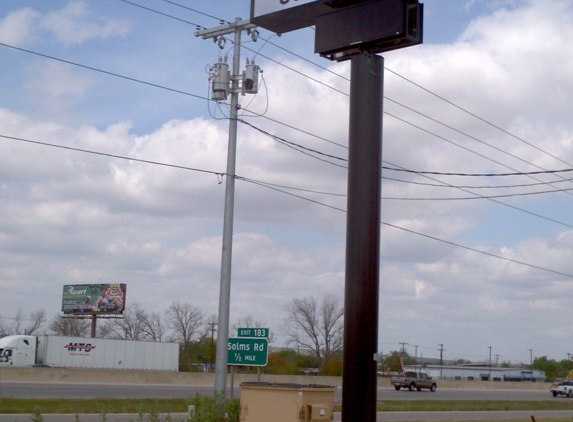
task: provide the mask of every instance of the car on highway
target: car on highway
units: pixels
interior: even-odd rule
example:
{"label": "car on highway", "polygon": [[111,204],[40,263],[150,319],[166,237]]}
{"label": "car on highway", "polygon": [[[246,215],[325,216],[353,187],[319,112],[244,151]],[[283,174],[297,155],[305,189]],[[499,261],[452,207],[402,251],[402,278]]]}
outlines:
{"label": "car on highway", "polygon": [[560,395],[564,395],[570,398],[573,397],[573,380],[565,380],[567,381],[562,381],[558,383],[553,383],[550,387],[550,392],[552,393],[553,397],[556,397]]}
{"label": "car on highway", "polygon": [[400,375],[392,376],[391,383],[398,392],[402,388],[406,388],[410,391],[416,390],[420,391],[423,389],[428,389],[432,392],[436,392],[437,386],[436,381],[435,383],[429,375],[425,374],[427,373],[419,372],[408,371]]}

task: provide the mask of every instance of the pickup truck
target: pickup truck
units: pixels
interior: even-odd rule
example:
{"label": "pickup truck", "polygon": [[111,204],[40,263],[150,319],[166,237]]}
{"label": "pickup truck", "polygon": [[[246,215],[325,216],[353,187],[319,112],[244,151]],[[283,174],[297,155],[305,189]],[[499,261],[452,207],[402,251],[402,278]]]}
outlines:
{"label": "pickup truck", "polygon": [[415,390],[420,391],[423,389],[428,389],[433,392],[436,392],[437,385],[435,381],[433,381],[431,377],[424,373],[420,373],[412,372],[408,371],[403,374],[396,376],[391,377],[391,383],[398,392],[402,388],[407,388],[411,391]]}
{"label": "pickup truck", "polygon": [[573,397],[573,381],[562,381],[562,382],[555,384],[555,383],[550,386],[550,392],[552,393],[553,397],[557,397],[559,395],[565,395],[570,398]]}

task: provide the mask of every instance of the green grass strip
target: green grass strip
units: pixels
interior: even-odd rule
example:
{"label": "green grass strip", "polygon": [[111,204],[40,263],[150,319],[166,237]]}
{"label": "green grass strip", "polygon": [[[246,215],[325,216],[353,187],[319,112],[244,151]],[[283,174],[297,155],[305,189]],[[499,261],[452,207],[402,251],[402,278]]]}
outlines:
{"label": "green grass strip", "polygon": [[[186,413],[188,405],[195,403],[195,397],[183,399],[113,399],[109,398],[93,399],[25,399],[1,398],[0,414],[32,414],[38,408],[42,414],[62,413],[71,414],[132,413],[142,413],[146,414],[159,413]],[[530,411],[553,410],[573,410],[573,401],[556,399],[552,401],[465,401],[433,400],[415,401],[380,401],[376,409],[380,412],[397,412],[418,411],[422,412],[447,411],[514,411],[525,410]],[[336,406],[335,411],[340,411],[340,406]]]}
{"label": "green grass strip", "polygon": [[51,414],[55,413],[70,414],[101,414],[102,412],[109,413],[142,413],[146,414],[157,413],[186,413],[188,405],[193,403],[193,399],[113,399],[109,398],[93,399],[31,399],[1,398],[0,414],[30,414],[35,412],[35,409],[39,409],[42,414]]}
{"label": "green grass strip", "polygon": [[378,402],[377,409],[380,412],[406,412],[419,411],[423,412],[444,411],[520,411],[525,410],[529,411],[552,410],[573,410],[573,401],[556,399],[552,401],[489,401],[459,400],[461,401],[439,400],[409,401],[386,401]]}

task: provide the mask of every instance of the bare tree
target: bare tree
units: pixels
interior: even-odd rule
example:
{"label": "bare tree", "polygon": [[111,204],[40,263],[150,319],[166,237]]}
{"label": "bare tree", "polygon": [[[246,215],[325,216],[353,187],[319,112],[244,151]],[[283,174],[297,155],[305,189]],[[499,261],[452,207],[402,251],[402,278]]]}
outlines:
{"label": "bare tree", "polygon": [[4,337],[9,335],[9,329],[7,324],[3,321],[1,315],[0,317],[0,338]]}
{"label": "bare tree", "polygon": [[106,320],[103,324],[99,324],[96,331],[96,337],[99,338],[112,338],[114,335],[114,324],[115,324],[113,320]]}
{"label": "bare tree", "polygon": [[109,321],[109,327],[111,331],[111,338],[127,340],[145,340],[146,338],[145,322],[148,316],[142,306],[136,303],[132,303],[124,312],[121,317],[115,318]]}
{"label": "bare tree", "polygon": [[[29,319],[25,319],[22,308],[18,308],[15,317],[11,319],[13,323],[9,324],[5,323],[0,323],[0,337],[3,336],[22,334],[32,335],[37,333],[46,322],[46,310],[41,309],[31,313]],[[26,320],[29,324],[25,324]]]}
{"label": "bare tree", "polygon": [[43,326],[46,322],[46,312],[43,308],[30,314],[30,323],[26,329],[26,334],[31,335],[36,334]]}
{"label": "bare tree", "polygon": [[333,355],[342,349],[343,341],[343,310],[335,296],[328,295],[323,297],[320,305],[314,297],[306,298],[295,298],[284,307],[288,314],[280,329],[289,339],[286,344],[294,344],[301,348],[311,351],[321,365],[327,363]]}
{"label": "bare tree", "polygon": [[67,317],[57,314],[54,318],[52,322],[49,326],[49,329],[53,332],[58,335],[65,336],[70,336],[85,337],[89,335],[90,329],[90,321],[85,319],[81,319],[72,317]]}
{"label": "bare tree", "polygon": [[173,340],[183,344],[184,351],[188,351],[189,343],[201,328],[203,324],[203,312],[198,308],[187,302],[183,303],[176,301],[171,304],[165,314],[168,326],[172,331],[172,338]]}
{"label": "bare tree", "polygon": [[143,322],[143,328],[147,337],[155,341],[160,342],[162,341],[165,331],[165,325],[162,316],[156,312],[152,312],[151,314],[146,313],[145,318]]}

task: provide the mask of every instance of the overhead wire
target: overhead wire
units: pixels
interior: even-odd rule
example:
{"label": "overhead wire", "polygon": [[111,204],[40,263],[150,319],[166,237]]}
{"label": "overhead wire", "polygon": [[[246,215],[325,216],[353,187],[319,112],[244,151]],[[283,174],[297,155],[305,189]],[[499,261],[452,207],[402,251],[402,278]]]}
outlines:
{"label": "overhead wire", "polygon": [[508,131],[494,124],[474,113],[460,106],[440,95],[435,93],[410,79],[405,77],[390,69],[386,68],[386,70],[430,94],[465,113],[490,126],[515,139],[553,158],[568,166],[573,166],[572,164],[544,150]]}
{"label": "overhead wire", "polygon": [[[527,210],[498,200],[492,197],[487,197],[478,193],[462,188],[457,187],[454,185],[436,179],[426,174],[419,174],[422,176],[444,184],[480,198],[486,199],[497,204],[507,207],[550,222],[570,228],[573,228],[573,225]],[[341,167],[342,166],[312,155],[305,151],[297,149],[292,142],[286,145],[318,160],[323,161],[329,164]],[[277,140],[277,137],[270,134],[264,130],[260,132],[273,139]],[[397,168],[401,168],[405,170],[403,167],[389,163]],[[256,128],[253,124],[249,126]],[[561,188],[559,191],[563,191]]]}
{"label": "overhead wire", "polygon": [[[406,77],[386,67],[386,70],[430,94],[443,101],[455,107],[471,116],[512,137],[554,158],[573,168],[573,165],[541,149],[519,137],[458,105],[442,96],[437,94]],[[384,96],[385,99],[416,113],[428,119],[446,127],[485,145],[498,151],[535,167],[545,170],[546,169],[492,145],[429,116],[388,97]],[[349,81],[349,78],[332,71],[324,66],[322,66],[272,42],[267,38],[259,37],[268,43],[311,64]],[[257,54],[292,71],[310,79],[318,83],[345,95],[349,95],[348,94],[292,68],[281,63],[275,60],[263,55],[258,50]],[[188,10],[205,15],[223,22],[229,22],[219,18],[215,17],[187,7],[171,0],[161,0],[163,1]],[[553,187],[550,182],[541,182]],[[572,194],[567,190],[561,190],[565,193]],[[402,119],[398,119],[405,123],[409,123]],[[491,160],[489,157],[481,156],[484,158]],[[244,47],[249,50],[255,52],[254,50]],[[453,142],[454,145],[459,145]]]}
{"label": "overhead wire", "polygon": [[[409,233],[414,234],[436,241],[467,250],[479,253],[488,256],[501,259],[513,263],[544,271],[547,271],[552,273],[570,278],[573,278],[573,274],[571,274],[555,270],[551,270],[544,267],[539,266],[521,261],[516,260],[499,255],[473,248],[453,242],[438,238],[434,236],[422,233],[392,224],[385,222],[381,222],[382,225],[404,231]],[[268,186],[259,183],[249,182],[282,193],[335,210],[346,213],[346,210],[311,199],[289,192],[284,191],[276,187]]]}
{"label": "overhead wire", "polygon": [[[416,110],[386,96],[383,97],[385,99],[416,113],[430,120],[470,138],[487,146],[499,152],[506,154],[527,164],[545,170],[544,168],[514,155],[497,147],[468,134]],[[437,137],[440,139],[480,157],[512,170],[517,171],[516,169],[475,151],[471,149],[425,129],[420,126],[406,120],[388,112],[384,111],[383,113],[415,128],[422,131]],[[349,94],[295,69],[269,57],[259,53],[257,54],[285,68],[328,88],[349,97]],[[533,179],[553,187],[552,182],[544,182],[536,178],[530,177]],[[565,193],[573,195],[569,190],[561,190]],[[253,52],[255,51],[247,47],[244,48]]]}
{"label": "overhead wire", "polygon": [[[385,99],[422,116],[427,119],[444,126],[485,145],[499,152],[506,154],[527,164],[546,171],[546,169],[499,148],[442,122],[390,98],[384,96]],[[425,132],[476,155],[517,172],[516,169],[461,145],[446,138],[438,135],[406,120],[384,111],[385,114],[413,127]],[[317,79],[309,76],[293,68],[260,53],[261,48],[257,51],[246,46],[242,46],[246,49],[294,72],[313,81],[336,91],[344,95],[348,96],[348,94]],[[551,184],[552,182],[545,182],[531,176],[531,178],[552,187],[559,189],[565,194],[573,195],[573,193],[566,189],[561,189]],[[196,9],[192,9],[170,0],[161,0],[168,3],[199,13]],[[223,22],[229,22],[211,15],[205,14],[205,15]],[[281,47],[281,49],[298,57],[303,57]],[[323,69],[327,68],[316,64],[309,60],[305,60]],[[265,42],[276,46],[276,44],[271,42],[267,39],[262,38]],[[336,72],[330,72],[347,80],[349,79],[337,74]],[[159,12],[162,16],[171,17],[173,16]],[[123,0],[119,0],[131,4],[136,4]],[[388,69],[393,75],[397,73]],[[557,174],[562,180],[566,179]],[[153,11],[153,9],[143,8],[147,10]]]}
{"label": "overhead wire", "polygon": [[196,98],[209,101],[209,98],[172,88],[130,77],[116,73],[89,66],[41,53],[0,42],[0,46],[2,46],[23,52],[37,56],[53,60],[89,70],[135,82],[149,86]]}
{"label": "overhead wire", "polygon": [[117,0],[119,1],[151,12],[157,14],[185,23],[196,26],[198,28],[202,29],[206,29],[206,28],[202,26],[186,20],[155,10],[127,0]]}
{"label": "overhead wire", "polygon": [[[155,161],[140,159],[73,147],[38,141],[17,137],[0,134],[0,137],[27,143],[56,148],[101,156],[110,157],[114,158],[179,169],[205,173],[222,176],[227,174],[225,173],[177,165],[168,164]],[[573,278],[573,274],[569,274],[505,257],[442,239],[392,224],[391,223],[381,222],[382,225],[390,227],[440,242],[464,249],[476,252],[484,255],[501,259],[510,262],[541,270],[559,275]],[[345,213],[346,210],[289,192],[282,190],[275,186],[270,186],[256,180],[242,177],[235,175],[227,175],[234,178],[263,187],[325,207]]]}
{"label": "overhead wire", "polygon": [[[0,43],[0,45],[17,50],[42,57],[54,60],[76,66],[94,71],[128,80],[150,86],[193,97],[209,101],[211,100],[209,98],[175,89],[129,77],[115,73],[69,61],[52,56],[17,47],[3,43]],[[535,213],[498,201],[494,199],[489,199],[497,203],[543,219],[549,221],[569,227],[573,227],[572,226],[554,219]],[[481,196],[473,192],[467,191],[468,193],[479,196]],[[445,182],[439,181],[442,183],[447,184]],[[450,185],[451,188],[456,186]]]}
{"label": "overhead wire", "polygon": [[[61,59],[48,55],[2,43],[0,45],[6,47],[42,57],[54,60],[76,66],[105,74],[117,77],[139,83],[197,98],[209,101],[210,99],[208,98],[152,83],[89,66],[84,65],[70,61]],[[465,249],[472,250],[483,254],[501,258],[507,260],[518,263],[521,262],[513,260],[461,245],[442,239],[420,233],[407,229],[387,223],[382,223],[384,225],[415,234],[448,244],[461,247]],[[522,264],[534,268],[543,269],[558,274],[572,277],[572,275],[547,269],[529,264],[525,263]],[[104,155],[119,158],[121,157],[111,154],[101,153],[100,155]],[[26,141],[21,138],[2,136],[11,139],[16,139]],[[144,160],[139,160],[150,164],[154,164],[155,162]],[[546,219],[545,217],[529,212],[527,213]],[[518,210],[525,211],[515,207],[501,203],[503,205],[509,206]],[[223,173],[204,171],[214,174],[220,175]],[[336,209],[338,208],[323,204],[321,205]],[[289,195],[298,196],[288,192],[282,192]],[[563,224],[554,220],[550,219],[548,220]],[[67,147],[64,149],[73,149],[75,148]],[[39,144],[39,142],[32,142]],[[75,149],[79,151],[80,149]],[[317,201],[312,201],[317,203]]]}

